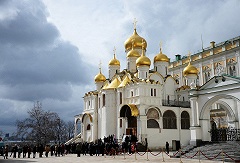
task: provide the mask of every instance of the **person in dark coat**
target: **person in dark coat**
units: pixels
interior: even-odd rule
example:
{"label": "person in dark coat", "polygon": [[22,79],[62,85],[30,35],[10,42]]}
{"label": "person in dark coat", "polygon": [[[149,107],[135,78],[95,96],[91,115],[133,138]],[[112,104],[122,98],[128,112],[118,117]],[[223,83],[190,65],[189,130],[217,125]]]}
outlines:
{"label": "person in dark coat", "polygon": [[76,149],[77,157],[80,157],[81,152],[82,148],[82,144],[80,143],[79,142],[76,146]]}
{"label": "person in dark coat", "polygon": [[9,149],[7,144],[4,148],[4,159],[8,159],[8,155]]}
{"label": "person in dark coat", "polygon": [[166,142],[166,151],[168,155],[169,153],[169,144],[170,143]]}
{"label": "person in dark coat", "polygon": [[37,147],[38,146],[34,145],[33,150],[33,158],[35,158],[36,157]]}

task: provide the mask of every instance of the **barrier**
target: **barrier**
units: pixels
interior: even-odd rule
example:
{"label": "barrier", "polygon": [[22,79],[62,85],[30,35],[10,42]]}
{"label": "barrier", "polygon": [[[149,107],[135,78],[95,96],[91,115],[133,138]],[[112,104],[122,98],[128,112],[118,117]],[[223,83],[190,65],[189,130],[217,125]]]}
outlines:
{"label": "barrier", "polygon": [[210,157],[205,154],[204,153],[204,152],[200,150],[200,147],[198,150],[195,154],[191,155],[187,155],[187,154],[182,152],[182,149],[179,149],[177,152],[170,155],[163,150],[163,147],[158,153],[154,153],[148,150],[147,148],[146,152],[141,153],[136,150],[136,147],[133,152],[132,150],[132,153],[126,153],[125,149],[122,150],[124,151],[117,151],[114,149],[112,149],[108,154],[106,150],[104,154],[105,159],[107,154],[112,155],[114,159],[116,155],[123,154],[125,160],[126,158],[126,154],[131,157],[134,153],[134,157],[136,161],[137,159],[137,154],[141,157],[145,155],[146,153],[146,160],[149,161],[149,155],[151,155],[155,157],[158,157],[160,154],[162,157],[162,162],[165,162],[164,153],[168,156],[169,156],[169,158],[173,157],[177,157],[178,154],[180,159],[179,162],[182,163],[182,156],[183,156],[189,159],[193,159],[197,156],[196,160],[197,158],[201,163],[201,155],[205,157],[208,160],[213,160],[220,156],[221,159],[223,163],[224,163],[226,158],[232,159],[231,160],[231,161],[236,162],[240,162],[240,160],[236,160],[232,157],[227,154],[227,153],[222,150],[217,154],[214,156]]}

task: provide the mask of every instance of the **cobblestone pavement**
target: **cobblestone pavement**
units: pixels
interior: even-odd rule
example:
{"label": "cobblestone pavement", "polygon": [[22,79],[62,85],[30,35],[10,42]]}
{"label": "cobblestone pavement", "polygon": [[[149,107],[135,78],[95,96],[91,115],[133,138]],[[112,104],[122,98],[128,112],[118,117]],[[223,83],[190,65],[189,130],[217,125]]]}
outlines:
{"label": "cobblestone pavement", "polygon": [[[51,156],[47,158],[46,157],[40,158],[39,157],[35,158],[14,158],[10,157],[6,160],[5,161],[1,155],[0,158],[0,163],[29,163],[33,162],[46,163],[75,163],[79,162],[84,163],[96,163],[98,162],[113,163],[127,162],[125,163],[134,162],[142,163],[153,162],[167,162],[180,163],[180,159],[180,158],[170,158],[166,155],[157,155],[157,152],[152,154],[149,153],[148,156],[145,152],[145,154],[141,156],[138,154],[134,154],[130,156],[126,154],[124,157],[124,155],[112,156],[88,156],[90,155],[85,156],[81,155],[81,157],[77,157],[76,154],[70,154],[63,156],[59,157]],[[197,163],[200,161],[197,159],[181,159],[182,163]],[[220,162],[222,163],[224,161],[219,161],[201,160],[201,163],[215,163]],[[156,155],[158,156],[154,156],[154,154]]]}

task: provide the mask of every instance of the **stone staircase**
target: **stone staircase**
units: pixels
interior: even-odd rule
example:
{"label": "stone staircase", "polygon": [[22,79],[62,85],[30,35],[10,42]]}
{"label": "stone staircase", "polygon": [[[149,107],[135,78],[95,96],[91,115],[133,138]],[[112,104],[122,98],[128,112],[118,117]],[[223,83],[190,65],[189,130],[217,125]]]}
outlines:
{"label": "stone staircase", "polygon": [[[240,162],[240,142],[238,141],[225,141],[227,142],[209,143],[199,147],[189,146],[186,147],[182,149],[182,158],[190,158],[204,160],[224,161],[227,162]],[[179,152],[176,156],[175,154],[176,157],[180,157],[180,156]],[[200,155],[199,153],[200,150]]]}

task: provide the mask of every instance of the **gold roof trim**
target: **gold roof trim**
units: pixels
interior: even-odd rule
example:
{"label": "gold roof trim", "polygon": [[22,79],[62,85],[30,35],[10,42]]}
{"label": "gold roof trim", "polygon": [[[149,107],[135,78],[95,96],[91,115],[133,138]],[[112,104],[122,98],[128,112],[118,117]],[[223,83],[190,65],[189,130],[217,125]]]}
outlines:
{"label": "gold roof trim", "polygon": [[126,76],[118,87],[118,88],[125,87],[130,81],[129,77],[127,76]]}
{"label": "gold roof trim", "polygon": [[106,89],[108,87],[109,83],[107,81],[102,88],[102,89]]}
{"label": "gold roof trim", "polygon": [[139,113],[137,106],[134,104],[126,104],[130,107],[131,111],[131,115],[136,117],[137,115],[138,117]]}
{"label": "gold roof trim", "polygon": [[120,82],[118,78],[116,77],[107,87],[106,89],[116,89],[120,84]]}

